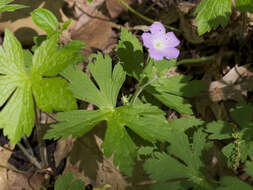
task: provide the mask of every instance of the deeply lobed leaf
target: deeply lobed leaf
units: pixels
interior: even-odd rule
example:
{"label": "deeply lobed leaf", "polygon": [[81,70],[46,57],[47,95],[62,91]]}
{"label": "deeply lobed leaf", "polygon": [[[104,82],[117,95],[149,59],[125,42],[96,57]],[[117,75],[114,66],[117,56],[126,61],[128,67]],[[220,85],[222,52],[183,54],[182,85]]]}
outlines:
{"label": "deeply lobed leaf", "polygon": [[[36,51],[33,57],[30,52],[23,51],[21,45],[15,37],[6,29],[3,46],[0,49],[0,74],[0,106],[6,104],[0,113],[0,128],[4,128],[4,135],[7,135],[13,145],[18,142],[25,133],[28,137],[30,135],[34,124],[34,114],[33,95],[39,109],[43,111],[51,112],[54,110],[69,110],[77,108],[76,102],[72,95],[72,93],[67,89],[68,85],[66,81],[58,76],[53,76],[50,78],[45,78],[44,74],[53,71],[55,75],[71,63],[72,59],[79,53],[83,46],[79,45],[78,48],[72,50],[67,47],[68,51],[65,59],[56,60],[54,66],[50,65],[50,60],[57,50],[57,44],[58,36],[55,35],[43,42],[39,48]],[[24,57],[23,52],[26,52]]]}
{"label": "deeply lobed leaf", "polygon": [[197,8],[195,12],[197,15],[196,19],[198,23],[198,31],[199,35],[201,35],[207,32],[211,32],[211,29],[215,29],[220,25],[224,28],[227,24],[229,20],[231,13],[231,0],[202,0]]}

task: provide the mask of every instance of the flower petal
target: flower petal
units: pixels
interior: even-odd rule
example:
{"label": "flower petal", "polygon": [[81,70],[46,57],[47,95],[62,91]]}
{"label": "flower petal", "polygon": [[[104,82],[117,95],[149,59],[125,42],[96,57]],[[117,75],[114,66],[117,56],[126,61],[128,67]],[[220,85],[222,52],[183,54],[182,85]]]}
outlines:
{"label": "flower petal", "polygon": [[150,55],[150,57],[157,61],[160,60],[162,60],[165,55],[163,51],[160,51],[154,48],[149,48],[148,51]]}
{"label": "flower petal", "polygon": [[166,55],[165,56],[167,59],[176,58],[178,57],[180,52],[179,51],[177,48],[165,48],[167,49],[163,50],[164,54],[166,51]]}
{"label": "flower petal", "polygon": [[180,42],[177,38],[173,32],[169,32],[167,33],[166,34],[166,45],[169,47],[174,47],[178,46]]}
{"label": "flower petal", "polygon": [[153,47],[152,39],[152,35],[149,33],[143,33],[142,36],[143,43],[145,47],[149,48]]}
{"label": "flower petal", "polygon": [[166,31],[163,25],[159,22],[157,22],[153,23],[150,27],[150,30],[152,34],[156,34],[159,33],[164,34]]}

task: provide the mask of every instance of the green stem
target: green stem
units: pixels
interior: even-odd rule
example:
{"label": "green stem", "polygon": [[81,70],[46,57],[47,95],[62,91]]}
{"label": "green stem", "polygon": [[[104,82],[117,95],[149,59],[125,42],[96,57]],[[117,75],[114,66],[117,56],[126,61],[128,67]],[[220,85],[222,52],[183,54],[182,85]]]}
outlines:
{"label": "green stem", "polygon": [[182,65],[186,64],[195,63],[193,64],[205,62],[215,59],[216,57],[214,54],[213,56],[201,57],[202,58],[190,59],[184,59],[176,63],[178,64],[175,65]]}
{"label": "green stem", "polygon": [[26,174],[26,172],[19,170],[16,169],[11,167],[0,164],[0,167],[3,168],[10,170],[17,173]]}
{"label": "green stem", "polygon": [[31,162],[31,163],[39,169],[42,169],[41,165],[37,160],[36,158],[31,155],[30,154],[23,146],[21,143],[17,143],[17,145],[20,149]]}
{"label": "green stem", "polygon": [[[124,0],[120,0],[121,3],[130,11],[144,20],[150,23],[152,23],[156,22],[156,21],[145,16],[135,10],[127,4]],[[176,32],[181,33],[181,31],[173,27],[167,25],[163,25],[166,26],[164,27],[172,31]]]}
{"label": "green stem", "polygon": [[25,145],[28,150],[29,153],[33,156],[34,156],[34,154],[31,146],[25,134],[22,138],[23,138]]}
{"label": "green stem", "polygon": [[34,106],[35,116],[35,124],[37,137],[40,151],[41,163],[41,164],[43,168],[48,165],[47,158],[47,152],[45,142],[43,139],[43,133],[41,128],[40,123],[38,116],[36,102],[35,103],[35,98],[33,97]]}
{"label": "green stem", "polygon": [[130,102],[130,105],[133,105],[142,91],[144,90],[144,88],[151,84],[151,83],[155,81],[159,78],[156,74],[155,77],[151,80],[146,83],[142,86],[138,87],[133,96]]}

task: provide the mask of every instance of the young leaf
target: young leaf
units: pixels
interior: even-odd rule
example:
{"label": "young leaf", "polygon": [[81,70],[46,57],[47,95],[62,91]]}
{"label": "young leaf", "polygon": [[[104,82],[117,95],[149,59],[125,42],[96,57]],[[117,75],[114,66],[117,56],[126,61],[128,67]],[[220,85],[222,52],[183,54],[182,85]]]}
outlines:
{"label": "young leaf", "polygon": [[144,62],[143,53],[143,49],[141,44],[139,41],[133,34],[123,27],[121,27],[121,31],[120,40],[116,47],[120,60],[121,63],[128,75],[133,77],[140,81],[141,78],[140,74],[141,75]]}
{"label": "young leaf", "polygon": [[48,36],[50,36],[58,32],[58,30],[59,24],[57,19],[52,12],[46,9],[42,8],[36,8],[31,14],[33,22],[40,28],[46,32]]}
{"label": "young leaf", "polygon": [[202,0],[195,11],[196,14],[197,12],[197,17],[196,17],[198,24],[198,31],[199,35],[201,35],[207,32],[211,32],[211,29],[215,29],[220,25],[224,28],[227,24],[229,20],[229,18],[231,14],[231,0]]}
{"label": "young leaf", "polygon": [[[171,135],[171,139],[170,141],[171,145],[167,151],[171,154],[161,153],[155,153],[154,157],[147,160],[144,165],[144,168],[147,173],[150,174],[151,179],[157,181],[157,184],[152,185],[151,188],[153,190],[168,189],[172,186],[177,189],[181,189],[183,184],[187,182],[193,182],[189,187],[197,187],[205,189],[212,189],[212,185],[208,183],[202,172],[203,163],[200,159],[202,152],[206,146],[206,135],[200,130],[195,133],[193,139],[193,146],[190,145],[187,135],[183,132],[177,131],[175,129]],[[178,182],[169,182],[176,180]],[[173,156],[172,158],[171,153]],[[177,157],[178,159],[174,158]]]}
{"label": "young leaf", "polygon": [[119,166],[124,173],[131,175],[133,167],[133,159],[136,155],[136,146],[128,133],[127,127],[143,138],[151,142],[159,140],[165,141],[168,139],[170,132],[163,111],[154,106],[146,104],[127,105],[115,108],[116,102],[119,91],[125,79],[125,73],[121,65],[117,63],[112,72],[112,65],[110,57],[107,55],[104,56],[100,53],[91,56],[89,65],[88,66],[99,89],[93,83],[88,76],[77,67],[68,67],[63,73],[64,77],[68,79],[71,84],[70,88],[76,97],[85,100],[98,106],[99,110],[90,111],[84,110],[66,112],[57,114],[57,119],[62,122],[52,126],[52,128],[48,130],[44,138],[50,139],[52,138],[56,139],[61,137],[65,138],[66,136],[71,134],[75,137],[83,135],[93,128],[95,125],[104,120],[107,122],[107,128],[104,141],[102,145],[106,157],[110,157],[114,153],[114,162],[115,166]]}
{"label": "young leaf", "polygon": [[25,8],[28,6],[16,4],[12,4],[8,5],[10,3],[14,1],[15,0],[1,0],[0,5],[0,13],[7,11],[7,12],[11,12],[16,10],[18,9]]}
{"label": "young leaf", "polygon": [[251,0],[235,0],[236,9],[240,11],[241,12],[248,12],[253,13],[253,1]]}
{"label": "young leaf", "polygon": [[84,182],[78,179],[77,180],[73,180],[73,176],[71,172],[69,172],[63,175],[64,176],[59,176],[56,181],[54,186],[54,190],[82,190],[86,187],[83,186],[85,185]]}
{"label": "young leaf", "polygon": [[[51,76],[51,78],[46,78],[43,74],[47,74],[51,70],[60,72],[59,66],[57,64],[46,68],[43,66],[48,64],[47,59],[46,61],[48,55],[54,56],[57,48],[57,37],[56,35],[43,42],[41,46],[36,51],[32,60],[33,64],[29,73],[26,72],[24,61],[31,61],[31,56],[28,60],[24,58],[23,51],[21,45],[15,37],[6,29],[3,47],[0,47],[0,73],[3,75],[0,75],[0,106],[6,104],[0,113],[0,128],[4,128],[4,135],[7,135],[11,142],[13,144],[17,143],[25,133],[28,137],[32,130],[34,123],[34,107],[32,93],[36,101],[37,107],[43,111],[51,112],[53,110],[70,110],[77,107],[75,100],[72,96],[72,93],[67,89],[68,83],[63,79],[58,76]],[[68,56],[68,62],[63,62],[66,66],[71,63],[71,58]],[[76,50],[72,50],[76,53],[71,54],[72,59],[78,54]]]}
{"label": "young leaf", "polygon": [[72,20],[69,20],[65,21],[62,25],[61,31],[62,31],[66,30],[69,26],[71,24]]}

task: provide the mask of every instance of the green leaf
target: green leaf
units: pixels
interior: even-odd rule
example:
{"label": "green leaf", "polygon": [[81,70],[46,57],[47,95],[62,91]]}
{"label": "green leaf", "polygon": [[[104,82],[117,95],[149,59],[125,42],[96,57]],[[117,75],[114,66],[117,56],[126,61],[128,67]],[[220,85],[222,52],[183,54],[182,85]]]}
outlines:
{"label": "green leaf", "polygon": [[49,113],[53,111],[67,111],[75,109],[77,109],[77,105],[72,93],[67,89],[69,84],[68,85],[67,81],[59,77],[54,77],[52,78],[41,78],[37,80],[33,78],[32,85],[33,93],[35,97],[35,101],[37,102],[37,106],[42,110]]}
{"label": "green leaf", "polygon": [[211,136],[210,134],[209,139],[216,139],[218,140],[229,139],[233,138],[232,133],[233,133],[232,128],[233,126],[229,123],[225,121],[219,120],[217,121],[213,121],[215,122],[208,123],[206,127],[207,127],[206,132],[211,133]]}
{"label": "green leaf", "polygon": [[[4,135],[7,135],[11,142],[13,144],[17,143],[25,133],[28,137],[31,134],[34,123],[34,108],[32,94],[33,94],[39,109],[50,112],[54,110],[69,110],[77,108],[76,102],[71,93],[67,88],[68,86],[67,82],[58,76],[52,76],[51,78],[47,78],[41,74],[51,71],[49,69],[59,70],[57,66],[45,68],[43,64],[47,65],[48,63],[46,59],[48,55],[51,55],[51,51],[57,50],[57,37],[53,36],[47,40],[43,42],[41,46],[36,51],[32,59],[33,64],[31,70],[27,72],[31,66],[31,53],[26,51],[23,52],[21,45],[15,37],[6,29],[4,40],[3,47],[0,47],[0,73],[3,75],[0,75],[0,106],[4,106],[0,113],[0,128],[4,128]],[[64,64],[70,64],[71,60],[69,61]],[[38,70],[39,66],[42,70]]]}
{"label": "green leaf", "polygon": [[169,179],[184,178],[188,178],[191,176],[191,172],[189,168],[182,164],[177,160],[173,158],[165,153],[161,153],[157,152],[155,155],[155,158],[148,159],[145,163],[144,166],[144,170],[149,174],[151,179],[156,180],[159,182],[165,182]]}
{"label": "green leaf", "polygon": [[245,168],[246,173],[250,175],[252,178],[253,174],[253,162],[251,161],[247,161],[246,164],[246,170]]}
{"label": "green leaf", "polygon": [[72,20],[69,20],[65,21],[62,25],[61,31],[62,31],[66,30],[69,26],[71,24]]}
{"label": "green leaf", "polygon": [[21,45],[16,38],[12,35],[10,31],[6,29],[4,38],[3,47],[4,48],[0,47],[0,73],[4,75],[0,75],[0,106],[3,106],[10,96],[10,98],[5,107],[1,110],[0,115],[0,128],[4,128],[4,135],[8,136],[11,142],[11,144],[15,144],[25,133],[28,137],[30,135],[33,127],[34,114],[33,109],[33,104],[31,90],[31,84],[25,70],[24,63],[23,51]]}
{"label": "green leaf", "polygon": [[46,32],[48,36],[50,36],[58,32],[58,30],[59,24],[57,19],[52,12],[46,9],[42,8],[38,8],[33,11],[32,12],[31,14],[33,22],[40,28]]}
{"label": "green leaf", "polygon": [[129,76],[131,76],[139,80],[141,79],[141,75],[144,62],[143,55],[143,50],[142,45],[139,41],[133,34],[123,27],[121,27],[121,31],[120,40],[116,47],[120,60],[120,62]]}
{"label": "green leaf", "polygon": [[204,121],[194,118],[196,117],[190,116],[189,117],[185,117],[178,119],[169,121],[168,124],[173,130],[176,130],[184,132],[185,131],[190,128],[197,126],[199,126],[204,124]]}
{"label": "green leaf", "polygon": [[250,104],[237,104],[235,108],[233,108],[230,110],[230,114],[233,120],[237,122],[240,126],[242,128],[248,128],[250,127],[253,116],[253,106]]}
{"label": "green leaf", "polygon": [[10,5],[8,5],[0,6],[0,13],[3,12],[7,11],[8,12],[12,12],[18,9],[25,8],[26,8],[28,7],[24,5],[12,4]]}
{"label": "green leaf", "polygon": [[79,41],[73,41],[66,45],[66,46],[59,48],[58,47],[57,43],[58,39],[58,35],[56,34],[55,34],[47,40],[42,43],[36,50],[33,57],[33,63],[35,63],[30,72],[32,76],[34,72],[35,73],[41,75],[45,77],[50,77],[54,76],[65,69],[75,58],[75,57],[79,55],[81,50],[85,45],[85,44]]}
{"label": "green leaf", "polygon": [[222,177],[220,181],[221,185],[221,187],[219,187],[215,190],[236,190],[240,189],[247,190],[253,190],[253,188],[249,185],[246,183],[245,183],[237,178],[236,177],[226,176],[227,177]]}
{"label": "green leaf", "polygon": [[0,7],[10,3],[14,1],[15,0],[1,0],[0,3]]}
{"label": "green leaf", "polygon": [[248,12],[253,13],[253,0],[235,0],[236,9],[240,11],[241,12]]}
{"label": "green leaf", "polygon": [[30,70],[32,66],[32,60],[33,54],[28,50],[23,50],[24,62],[25,68],[27,73],[29,73]]}
{"label": "green leaf", "polygon": [[8,4],[14,1],[15,0],[1,0],[0,5],[0,13],[6,11],[11,12],[21,8],[25,8],[28,6],[22,5],[15,4],[7,5]]}
{"label": "green leaf", "polygon": [[149,155],[154,152],[155,147],[145,146],[144,148],[143,146],[138,149],[138,154],[141,155],[145,155],[145,156]]}
{"label": "green leaf", "polygon": [[171,94],[168,93],[163,91],[162,89],[158,88],[153,88],[152,84],[151,86],[146,87],[145,90],[146,91],[151,94],[165,105],[170,108],[175,110],[182,114],[191,114],[193,113],[191,108],[192,106],[182,97]]}
{"label": "green leaf", "polygon": [[136,146],[128,134],[125,128],[123,123],[117,117],[113,117],[113,118],[107,121],[107,128],[104,141],[102,145],[102,147],[104,150],[104,154],[108,159],[114,152],[114,165],[117,166],[119,165],[121,171],[130,176],[131,176],[133,168],[134,163],[132,159],[136,156]]}
{"label": "green leaf", "polygon": [[211,29],[215,29],[220,25],[224,28],[227,24],[229,20],[229,18],[231,14],[231,0],[202,0],[198,6],[195,12],[197,15],[196,19],[198,24],[198,31],[199,35],[201,35],[207,32],[211,32]]}
{"label": "green leaf", "polygon": [[58,120],[63,122],[53,125],[51,125],[51,129],[47,131],[46,136],[45,134],[44,139],[55,139],[55,140],[61,137],[64,138],[68,137],[71,133],[73,137],[74,138],[79,137],[90,131],[94,126],[104,120],[105,120],[105,116],[108,112],[107,111],[99,110],[94,111],[92,110],[73,110],[73,111],[57,113],[56,118]]}
{"label": "green leaf", "polygon": [[[208,183],[204,176],[201,172],[202,172],[203,163],[201,162],[200,158],[204,149],[206,145],[206,135],[200,130],[194,134],[193,141],[193,146],[191,146],[185,133],[178,131],[173,131],[170,141],[171,145],[168,150],[169,154],[164,153],[156,152],[153,158],[148,159],[144,164],[144,170],[149,174],[151,179],[157,181],[157,184],[152,185],[152,190],[165,189],[170,189],[171,185],[177,189],[185,189],[180,187],[182,183],[182,185],[187,181],[192,183],[189,187],[202,187],[202,189],[212,189],[211,187],[212,185]],[[178,183],[173,183],[174,179],[178,181]]]}
{"label": "green leaf", "polygon": [[114,162],[115,166],[119,166],[121,170],[128,175],[131,175],[133,168],[133,158],[137,155],[136,146],[127,131],[131,130],[144,139],[153,142],[158,140],[165,141],[170,137],[170,131],[163,111],[154,106],[146,104],[127,105],[115,108],[116,102],[119,91],[125,79],[125,73],[122,68],[121,64],[116,64],[112,72],[112,65],[110,57],[107,55],[104,56],[100,53],[90,56],[89,68],[92,75],[97,86],[91,81],[87,74],[82,72],[77,66],[69,66],[63,73],[64,76],[71,84],[70,88],[75,96],[98,106],[100,110],[79,110],[61,113],[57,114],[57,120],[62,121],[48,130],[44,138],[49,139],[53,138],[56,139],[61,137],[65,138],[71,134],[75,137],[80,136],[88,132],[98,123],[105,120],[107,124],[107,128],[104,141],[102,145],[106,157],[114,156]]}
{"label": "green leaf", "polygon": [[96,54],[97,55],[92,55],[92,58],[95,59],[94,64],[90,61],[88,66],[92,74],[100,89],[99,91],[97,88],[86,74],[83,73],[79,68],[75,67],[70,67],[62,72],[63,76],[67,78],[72,84],[70,88],[76,98],[81,99],[85,98],[89,102],[101,108],[113,108],[116,104],[117,97],[120,89],[125,79],[125,73],[121,65],[117,64],[112,73],[112,66],[111,59],[108,54],[104,56],[100,53]]}
{"label": "green leaf", "polygon": [[[185,98],[186,97],[192,97],[196,95],[201,91],[203,91],[207,87],[203,82],[196,80],[191,81],[191,77],[186,76],[182,75],[178,75],[170,77],[167,77],[167,76],[166,72],[165,75],[160,77],[159,79],[151,83],[152,84],[148,87],[144,89],[151,94],[159,100],[165,105],[173,109],[174,109],[183,114],[192,114],[191,106]],[[150,78],[151,74],[149,74],[149,80],[153,80]],[[148,73],[153,72],[151,71],[147,71]],[[153,70],[157,70],[154,67]]]}
{"label": "green leaf", "polygon": [[85,185],[84,182],[78,179],[77,180],[73,180],[73,176],[71,172],[69,172],[67,173],[62,176],[62,175],[58,177],[56,181],[54,186],[54,190],[82,190],[86,187],[83,186]]}
{"label": "green leaf", "polygon": [[187,97],[192,97],[196,96],[199,92],[205,90],[207,87],[208,86],[201,81],[197,80],[191,80],[192,77],[188,76],[180,75],[176,75],[171,77],[159,80],[158,81],[157,83],[154,83],[151,85],[156,86],[158,86],[156,88],[157,90],[159,84],[160,91],[166,92],[175,95]]}

